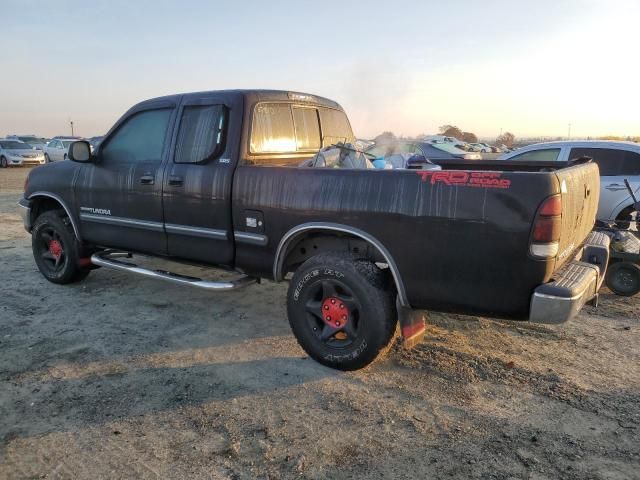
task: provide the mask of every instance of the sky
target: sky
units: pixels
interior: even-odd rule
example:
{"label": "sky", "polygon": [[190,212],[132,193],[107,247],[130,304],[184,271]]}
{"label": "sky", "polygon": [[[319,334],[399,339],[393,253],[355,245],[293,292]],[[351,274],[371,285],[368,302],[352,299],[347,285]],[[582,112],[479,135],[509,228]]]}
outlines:
{"label": "sky", "polygon": [[313,93],[336,100],[346,109],[357,137],[370,138],[385,130],[408,136],[437,133],[439,125],[452,124],[488,139],[508,130],[518,136],[566,136],[571,123],[571,137],[640,134],[640,0],[558,0],[334,1],[202,1],[0,0],[0,136],[14,133],[50,136],[70,133],[69,121],[73,120],[76,135],[89,136],[103,134],[130,106],[144,99],[181,92],[237,88],[269,88]]}

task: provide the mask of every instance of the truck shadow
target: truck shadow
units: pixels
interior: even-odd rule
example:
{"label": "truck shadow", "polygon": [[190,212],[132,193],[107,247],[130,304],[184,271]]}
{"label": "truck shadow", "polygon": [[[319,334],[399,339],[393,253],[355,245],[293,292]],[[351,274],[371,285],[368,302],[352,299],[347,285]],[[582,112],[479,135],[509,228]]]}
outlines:
{"label": "truck shadow", "polygon": [[322,366],[304,356],[263,358],[250,360],[195,364],[190,366],[132,368],[122,371],[57,379],[53,378],[8,382],[0,395],[0,405],[5,406],[0,425],[0,448],[4,448],[11,439],[22,437],[31,437],[52,432],[75,430],[94,425],[214,402],[273,393],[291,387],[342,374]]}

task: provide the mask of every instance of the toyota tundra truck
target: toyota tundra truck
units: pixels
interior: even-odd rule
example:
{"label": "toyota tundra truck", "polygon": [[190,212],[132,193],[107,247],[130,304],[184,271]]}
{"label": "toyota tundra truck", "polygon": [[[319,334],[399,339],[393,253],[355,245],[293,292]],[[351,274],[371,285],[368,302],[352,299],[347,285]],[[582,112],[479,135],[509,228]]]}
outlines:
{"label": "toyota tundra truck", "polygon": [[[377,169],[338,163],[330,166],[312,161],[322,149],[355,143],[348,117],[338,103],[315,95],[287,91],[233,90],[171,95],[141,102],[123,114],[93,153],[85,140],[72,143],[67,160],[33,169],[28,177],[21,201],[25,228],[31,235],[35,264],[47,280],[61,285],[83,280],[93,269],[104,267],[214,291],[236,290],[265,280],[288,281],[287,314],[291,329],[305,352],[321,363],[344,371],[365,367],[384,352],[397,332],[409,347],[423,336],[425,309],[543,323],[561,323],[573,318],[585,303],[596,300],[608,261],[608,236],[592,232],[599,198],[599,167],[588,160],[532,164],[476,160],[443,163],[441,169],[425,168]],[[182,275],[174,270],[182,263],[235,272],[216,281]],[[175,267],[168,271],[142,267],[136,257],[160,257]]]}

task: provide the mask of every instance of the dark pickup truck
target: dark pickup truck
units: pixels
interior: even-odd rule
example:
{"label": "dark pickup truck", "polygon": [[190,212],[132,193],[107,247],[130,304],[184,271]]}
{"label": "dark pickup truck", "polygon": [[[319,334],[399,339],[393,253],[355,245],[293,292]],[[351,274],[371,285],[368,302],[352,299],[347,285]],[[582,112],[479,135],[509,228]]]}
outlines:
{"label": "dark pickup truck", "polygon": [[[424,333],[424,318],[420,311],[427,309],[547,323],[565,322],[587,302],[596,299],[608,261],[608,237],[592,232],[599,196],[599,168],[589,161],[530,165],[477,161],[446,162],[441,170],[349,168],[341,162],[328,169],[310,161],[322,147],[355,142],[346,114],[337,103],[314,95],[277,91],[239,90],[181,94],[144,101],[130,109],[112,128],[92,154],[86,141],[72,143],[68,161],[37,167],[29,175],[22,201],[25,227],[31,234],[35,261],[42,274],[51,282],[65,284],[83,279],[97,266],[113,268],[212,290],[232,290],[266,279],[289,279],[288,316],[292,331],[308,354],[325,365],[341,369],[361,368],[379,356],[399,329],[405,344],[414,344]],[[237,272],[237,279],[211,281],[143,267],[129,259],[138,254]]]}

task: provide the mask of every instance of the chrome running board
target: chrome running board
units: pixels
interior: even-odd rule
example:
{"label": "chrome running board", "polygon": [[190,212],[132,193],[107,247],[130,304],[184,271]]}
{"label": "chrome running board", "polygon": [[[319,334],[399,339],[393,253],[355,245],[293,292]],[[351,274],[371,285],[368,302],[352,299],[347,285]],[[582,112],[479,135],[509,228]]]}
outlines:
{"label": "chrome running board", "polygon": [[130,263],[117,260],[114,257],[127,258],[131,257],[129,253],[106,250],[106,251],[95,253],[91,256],[91,262],[95,265],[107,268],[135,273],[146,277],[159,279],[182,285],[187,285],[213,291],[228,291],[242,288],[257,282],[256,278],[243,275],[233,280],[216,282],[160,270],[153,270]]}

